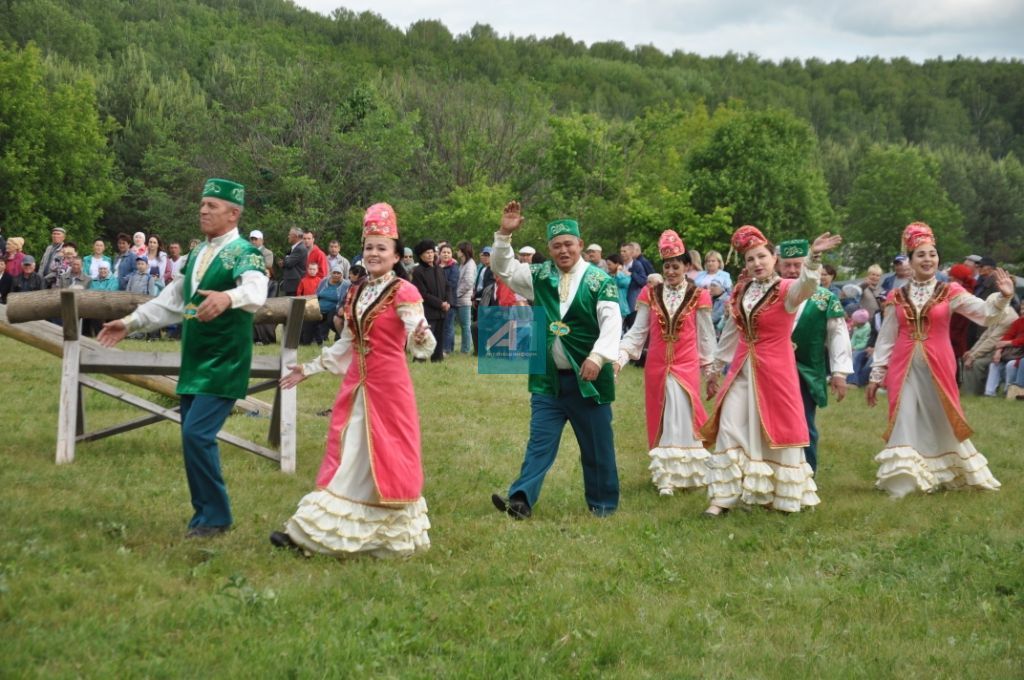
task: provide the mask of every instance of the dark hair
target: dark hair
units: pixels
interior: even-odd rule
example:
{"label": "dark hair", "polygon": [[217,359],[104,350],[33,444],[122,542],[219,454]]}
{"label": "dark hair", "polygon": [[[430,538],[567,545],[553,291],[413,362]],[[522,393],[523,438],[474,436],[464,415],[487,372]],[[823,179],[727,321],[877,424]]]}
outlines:
{"label": "dark hair", "polygon": [[68,247],[74,248],[77,252],[78,248],[77,243],[73,241],[65,241],[61,246],[65,248]]}
{"label": "dark hair", "polygon": [[542,253],[536,252],[531,256],[531,264],[540,264],[548,260]]}
{"label": "dark hair", "polygon": [[157,241],[157,255],[166,248],[163,240],[158,234],[152,233],[146,239],[146,245],[148,251],[148,240],[155,238]]}
{"label": "dark hair", "polygon": [[474,251],[473,247],[471,243],[467,241],[460,241],[457,246],[458,249],[468,261],[474,259]]}
{"label": "dark hair", "polygon": [[435,250],[436,246],[434,241],[430,239],[423,239],[417,243],[413,250],[415,256],[418,261],[422,262],[421,255],[429,250]]}
{"label": "dark hair", "polygon": [[[393,266],[392,270],[397,277],[405,280],[409,280],[409,275],[401,261],[401,257],[404,252],[404,246],[401,237],[397,239],[388,239],[393,245],[395,250],[394,252],[399,255],[398,259]],[[362,268],[365,273],[365,267],[362,267]],[[350,272],[353,270],[350,267]]]}
{"label": "dark hair", "polygon": [[116,235],[115,239],[115,243],[117,242],[124,241],[130,244],[133,242],[133,238],[123,232],[121,232]]}
{"label": "dark hair", "polygon": [[620,266],[622,265],[622,259],[620,253],[610,253],[605,259],[606,261],[615,263]]}
{"label": "dark hair", "polygon": [[837,272],[835,268],[830,264],[823,264],[822,269],[834,278],[837,276]]}
{"label": "dark hair", "polygon": [[366,268],[359,264],[353,264],[349,270],[349,275],[354,274],[360,277],[365,276],[367,273]]}
{"label": "dark hair", "polygon": [[410,280],[409,274],[402,262],[405,247],[400,237],[396,239],[392,239],[395,249],[395,253],[399,256],[393,267],[393,272],[395,273],[396,277],[407,281]]}
{"label": "dark hair", "polygon": [[688,251],[679,255],[665,258],[661,259],[663,264],[671,262],[678,262],[682,264],[687,266],[692,264],[691,260],[689,256],[689,252]]}

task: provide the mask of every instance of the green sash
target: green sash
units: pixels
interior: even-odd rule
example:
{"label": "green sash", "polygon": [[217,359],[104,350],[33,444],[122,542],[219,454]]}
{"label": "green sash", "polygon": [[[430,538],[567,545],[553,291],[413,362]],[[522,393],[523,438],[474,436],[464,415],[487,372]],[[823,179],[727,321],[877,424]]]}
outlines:
{"label": "green sash", "polygon": [[845,318],[842,306],[835,294],[824,287],[819,287],[805,305],[791,337],[794,346],[798,372],[818,407],[827,406],[828,356],[826,345],[828,320],[832,318]]}
{"label": "green sash", "polygon": [[556,337],[560,338],[562,346],[576,376],[581,394],[602,404],[615,401],[614,374],[610,363],[603,366],[596,380],[589,382],[581,380],[579,376],[580,366],[589,355],[600,334],[596,309],[598,301],[606,301],[618,304],[618,292],[614,280],[596,266],[588,264],[576,293],[564,317],[561,315],[558,288],[560,272],[551,260],[531,267],[533,282],[535,304],[543,308],[547,319],[546,342],[546,373],[529,376],[529,392],[557,396],[559,392],[558,371],[551,352]]}
{"label": "green sash", "polygon": [[[238,399],[245,397],[248,386],[252,353],[252,331],[254,314],[240,309],[229,309],[212,321],[200,322],[195,318],[195,311],[205,298],[192,290],[192,270],[202,258],[203,249],[211,247],[207,242],[188,258],[183,274],[183,298],[186,302],[184,318],[182,324],[181,372],[177,389],[177,394],[199,394]],[[223,247],[210,263],[196,289],[226,291],[235,288],[237,279],[246,271],[265,271],[264,260],[259,250],[248,241],[239,237]]]}

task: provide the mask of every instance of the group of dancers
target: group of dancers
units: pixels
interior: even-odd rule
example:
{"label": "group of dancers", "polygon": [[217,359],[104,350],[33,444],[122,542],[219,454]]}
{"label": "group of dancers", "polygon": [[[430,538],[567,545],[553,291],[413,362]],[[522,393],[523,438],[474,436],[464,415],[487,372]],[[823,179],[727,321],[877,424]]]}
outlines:
{"label": "group of dancers", "polygon": [[[583,242],[576,222],[562,219],[547,226],[551,261],[533,266],[515,262],[510,238],[523,220],[517,202],[507,205],[494,246],[496,275],[512,288],[535,299],[552,319],[546,341],[548,373],[531,377],[531,433],[520,475],[506,497],[494,494],[494,505],[518,520],[529,517],[567,421],[580,441],[587,505],[596,516],[607,516],[618,507],[618,483],[611,432],[610,403],[614,398],[614,375],[648,343],[644,372],[646,420],[652,481],[662,495],[706,486],[710,502],[703,515],[717,518],[740,506],[761,506],[789,514],[820,503],[815,482],[816,455],[808,456],[815,407],[830,384],[842,387],[849,351],[833,353],[832,376],[807,370],[809,360],[800,356],[799,318],[809,304],[822,320],[809,334],[828,335],[843,319],[819,281],[822,254],[840,245],[842,237],[826,233],[812,241],[782,243],[784,262],[797,264],[788,278],[777,271],[780,252],[755,226],[741,226],[730,239],[745,268],[733,294],[721,338],[715,339],[709,294],[685,277],[685,243],[676,231],[664,231],[658,243],[663,268],[639,296],[635,321],[624,337],[613,307],[615,293],[606,274],[578,257]],[[314,492],[305,497],[283,531],[271,534],[274,545],[327,554],[411,555],[429,546],[415,399],[404,353],[428,357],[436,341],[427,328],[417,290],[393,273],[402,251],[393,209],[383,204],[370,208],[364,222],[364,259],[371,278],[351,291],[345,305],[345,328],[338,343],[281,381],[286,388],[324,369],[344,376],[328,433],[327,450]],[[948,326],[953,311],[984,325],[998,322],[1013,294],[1012,279],[1000,269],[996,276],[999,292],[982,301],[956,284],[935,281],[939,261],[934,236],[927,224],[907,226],[902,239],[913,270],[912,282],[888,295],[866,401],[874,406],[880,387],[889,395],[889,419],[885,449],[877,455],[877,487],[895,496],[946,488],[999,489],[984,457],[974,448],[958,397]],[[701,382],[715,404],[709,416],[701,400]]]}

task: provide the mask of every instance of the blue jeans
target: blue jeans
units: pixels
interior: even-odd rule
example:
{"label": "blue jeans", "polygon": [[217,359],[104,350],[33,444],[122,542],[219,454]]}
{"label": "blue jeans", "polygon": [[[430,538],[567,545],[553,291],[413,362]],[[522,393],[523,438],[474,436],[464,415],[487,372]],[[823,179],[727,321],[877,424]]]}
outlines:
{"label": "blue jeans", "polygon": [[456,308],[457,312],[459,326],[461,330],[461,344],[460,351],[465,354],[471,353],[472,349],[472,334],[471,330],[472,320],[472,305],[463,305]]}
{"label": "blue jeans", "polygon": [[454,351],[454,339],[455,327],[456,307],[451,307],[446,314],[444,321],[443,334],[443,352],[449,354]]}
{"label": "blue jeans", "polygon": [[530,435],[519,477],[510,487],[509,496],[522,491],[531,507],[536,503],[546,474],[555,461],[564,426],[567,421],[571,424],[580,448],[586,501],[591,511],[600,516],[611,514],[617,508],[619,500],[619,487],[613,437],[611,404],[601,404],[580,394],[575,375],[559,374],[559,397],[532,393],[531,405]]}
{"label": "blue jeans", "polygon": [[194,513],[188,528],[203,527],[225,527],[232,525],[232,515],[226,487],[222,474],[218,446],[216,437],[231,411],[236,400],[208,395],[180,395],[182,443],[186,472]]}
{"label": "blue jeans", "polygon": [[809,434],[809,446],[804,449],[806,460],[815,473],[817,469],[817,447],[819,436],[816,426],[815,421],[817,405],[810,393],[802,378],[799,381],[805,416]]}
{"label": "blue jeans", "polygon": [[870,372],[872,365],[872,356],[868,354],[866,350],[859,350],[854,352],[853,361],[853,367],[854,371],[852,375],[848,376],[847,382],[852,385],[865,386],[869,382]]}

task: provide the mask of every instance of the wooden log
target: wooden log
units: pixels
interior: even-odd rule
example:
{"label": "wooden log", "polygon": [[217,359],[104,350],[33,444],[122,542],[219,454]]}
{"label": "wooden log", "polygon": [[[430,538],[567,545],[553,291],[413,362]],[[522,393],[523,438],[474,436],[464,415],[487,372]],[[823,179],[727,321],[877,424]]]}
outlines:
{"label": "wooden log", "polygon": [[[124,317],[151,298],[145,295],[120,291],[77,290],[75,294],[80,317],[85,319],[110,320]],[[60,289],[50,289],[23,293],[13,293],[8,296],[6,315],[7,323],[14,323],[61,318]],[[284,323],[287,318],[293,297],[278,297],[268,299],[256,314],[255,323]],[[317,300],[313,297],[297,299],[305,299],[303,320],[318,321],[322,318]]]}
{"label": "wooden log", "polygon": [[[8,323],[4,305],[0,305],[0,335],[4,335],[25,344],[58,357],[63,357],[64,341],[62,327],[45,321],[32,321],[15,324]],[[122,381],[177,400],[176,388],[177,380],[167,376],[154,376],[131,374],[119,374],[110,376]],[[270,416],[272,409],[271,404],[251,397],[236,402],[234,410],[245,413],[258,413],[263,416]],[[103,348],[95,339],[84,337],[79,340],[82,350],[90,350],[98,353],[117,352],[121,350]]]}

